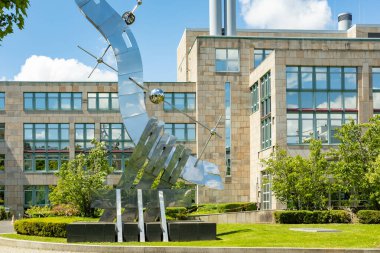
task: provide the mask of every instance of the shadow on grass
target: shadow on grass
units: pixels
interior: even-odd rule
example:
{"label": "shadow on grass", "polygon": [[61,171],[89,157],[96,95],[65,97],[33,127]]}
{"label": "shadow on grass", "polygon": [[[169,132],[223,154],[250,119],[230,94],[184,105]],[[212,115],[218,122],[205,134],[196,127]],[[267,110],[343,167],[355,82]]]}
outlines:
{"label": "shadow on grass", "polygon": [[236,230],[223,233],[217,234],[217,236],[222,236],[234,234],[240,233],[253,231],[253,229],[242,229],[240,230]]}

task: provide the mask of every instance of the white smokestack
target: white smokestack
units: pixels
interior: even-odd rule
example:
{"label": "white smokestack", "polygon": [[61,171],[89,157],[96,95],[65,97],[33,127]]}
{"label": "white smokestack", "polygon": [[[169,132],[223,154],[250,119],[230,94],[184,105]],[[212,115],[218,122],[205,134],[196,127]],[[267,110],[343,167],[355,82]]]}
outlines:
{"label": "white smokestack", "polygon": [[236,0],[225,0],[225,28],[225,32],[226,36],[236,36]]}
{"label": "white smokestack", "polygon": [[338,30],[342,30],[342,31],[350,29],[352,26],[352,14],[350,13],[342,13],[338,15]]}
{"label": "white smokestack", "polygon": [[221,0],[209,0],[209,5],[210,33],[211,36],[220,36],[222,33],[222,22],[221,17],[222,19],[222,13]]}

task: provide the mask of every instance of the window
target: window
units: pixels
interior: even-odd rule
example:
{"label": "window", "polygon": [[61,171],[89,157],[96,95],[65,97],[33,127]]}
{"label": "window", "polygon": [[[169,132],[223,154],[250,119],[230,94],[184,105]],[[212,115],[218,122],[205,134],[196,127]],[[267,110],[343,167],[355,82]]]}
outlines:
{"label": "window", "polygon": [[255,49],[254,52],[254,63],[253,65],[256,69],[265,59],[273,50],[265,49]]}
{"label": "window", "polygon": [[24,186],[24,207],[27,208],[33,206],[44,206],[49,205],[49,186]]}
{"label": "window", "polygon": [[5,204],[5,186],[1,185],[0,186],[0,206],[4,206]]}
{"label": "window", "polygon": [[261,98],[261,148],[264,149],[271,147],[271,76],[269,71],[268,73],[263,76],[260,80]]}
{"label": "window", "polygon": [[269,210],[272,208],[271,205],[271,176],[268,174],[264,172],[262,175],[262,210]]}
{"label": "window", "polygon": [[115,172],[120,172],[125,171],[126,168],[128,164],[129,159],[132,154],[132,153],[127,152],[123,152],[121,153],[113,153],[109,154],[108,159],[110,165],[115,168]]}
{"label": "window", "polygon": [[97,110],[98,111],[119,111],[119,106],[118,93],[88,93],[88,110],[93,111]]}
{"label": "window", "polygon": [[0,154],[0,172],[4,172],[5,170],[5,154]]}
{"label": "window", "polygon": [[5,110],[5,94],[4,92],[0,92],[0,111]]}
{"label": "window", "polygon": [[376,115],[380,113],[380,68],[372,68],[372,78],[373,96],[373,107]]}
{"label": "window", "polygon": [[82,110],[82,93],[24,93],[24,110],[28,111],[35,110],[44,110],[53,111],[62,110],[62,111],[66,110],[70,111],[75,110]]}
{"label": "window", "polygon": [[226,176],[231,176],[231,87],[230,82],[226,82],[225,85],[225,136],[225,145],[226,165]]}
{"label": "window", "polygon": [[0,123],[0,141],[3,140],[5,140],[5,123]]}
{"label": "window", "polygon": [[195,101],[195,93],[165,93],[165,100],[164,107],[164,111],[172,111],[175,109],[170,105],[172,105],[176,108],[182,111],[186,111],[188,112],[195,111],[196,102]]}
{"label": "window", "polygon": [[216,49],[216,72],[239,72],[240,70],[240,65],[239,50],[237,49]]}
{"label": "window", "polygon": [[259,92],[258,83],[256,83],[250,88],[251,94],[251,105],[252,113],[257,112],[259,109]]}
{"label": "window", "polygon": [[288,144],[304,144],[309,143],[311,138],[316,138],[327,144],[339,143],[334,136],[337,130],[351,119],[357,122],[357,73],[356,68],[346,67],[287,67],[287,89],[286,102],[288,114],[287,115],[287,136]]}
{"label": "window", "polygon": [[24,124],[24,151],[53,151],[51,150],[59,151],[69,151],[69,124]]}
{"label": "window", "polygon": [[172,124],[169,123],[165,124],[165,132],[169,134],[174,135],[177,139],[179,141],[194,141],[196,140],[195,129],[195,124]]}
{"label": "window", "polygon": [[43,152],[45,153],[24,153],[24,171],[27,172],[43,172],[41,173],[50,172],[55,172],[59,170],[61,166],[69,161],[69,153],[47,153]]}
{"label": "window", "polygon": [[75,124],[75,150],[78,151],[85,151],[90,149],[94,147],[94,146],[91,142],[95,137],[95,124]]}
{"label": "window", "polygon": [[101,138],[100,136],[101,141],[105,142],[109,150],[126,150],[133,149],[134,146],[132,141],[128,135],[125,129],[123,124],[118,123],[116,124],[101,124]]}

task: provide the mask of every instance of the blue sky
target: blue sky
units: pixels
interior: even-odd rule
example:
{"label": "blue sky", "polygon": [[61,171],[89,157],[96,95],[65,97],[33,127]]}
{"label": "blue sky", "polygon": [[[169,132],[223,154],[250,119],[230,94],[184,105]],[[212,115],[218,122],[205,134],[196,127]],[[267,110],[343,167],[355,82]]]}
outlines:
{"label": "blue sky", "polygon": [[[78,49],[77,44],[100,56],[106,45],[100,34],[85,19],[79,11],[74,0],[32,0],[24,30],[15,30],[15,33],[5,38],[0,47],[0,80],[17,80],[27,79],[34,80],[52,80],[56,79],[71,80],[67,76],[76,71],[84,74],[76,73],[77,79],[83,79],[89,72],[95,63],[93,59]],[[143,4],[136,12],[137,19],[132,28],[139,43],[144,65],[145,81],[176,81],[176,52],[179,41],[185,28],[208,28],[208,0],[143,0]],[[238,28],[278,28],[279,23],[289,29],[296,28],[297,24],[292,22],[290,17],[276,21],[272,16],[278,17],[279,12],[284,13],[284,17],[298,8],[297,16],[300,12],[305,12],[302,4],[315,4],[324,0],[238,0]],[[338,13],[349,11],[353,13],[354,19],[353,24],[380,24],[380,18],[378,14],[380,7],[380,0],[329,0],[325,7],[320,5],[321,11],[315,9],[315,24],[308,24],[312,28],[322,26],[326,29],[337,29],[336,17]],[[110,4],[121,13],[133,8],[136,0],[109,0]],[[99,80],[114,79],[114,74],[103,66],[97,74]],[[261,12],[253,17],[254,13],[268,5],[276,6],[278,10]],[[105,59],[113,63],[112,55],[110,53]],[[331,17],[327,17],[326,7],[330,10]],[[52,64],[56,64],[56,69],[49,69]],[[299,15],[310,16],[307,12]],[[256,16],[261,19],[255,20]]]}

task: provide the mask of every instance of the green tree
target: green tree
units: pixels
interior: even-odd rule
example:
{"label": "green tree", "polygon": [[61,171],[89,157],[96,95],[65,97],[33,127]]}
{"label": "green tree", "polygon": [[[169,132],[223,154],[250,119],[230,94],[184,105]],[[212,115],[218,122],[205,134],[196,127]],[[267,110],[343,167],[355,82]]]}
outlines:
{"label": "green tree", "polygon": [[350,205],[353,206],[359,205],[361,200],[368,201],[368,207],[376,208],[380,207],[377,195],[380,195],[380,190],[376,185],[377,178],[380,177],[377,160],[380,153],[380,117],[378,116],[373,118],[367,123],[355,124],[353,121],[345,125],[338,131],[336,136],[341,142],[337,149],[331,151],[331,157],[336,161],[334,164],[334,172],[340,192],[349,194],[350,198]]}
{"label": "green tree", "polygon": [[318,210],[327,208],[328,196],[333,187],[329,179],[331,176],[330,167],[322,151],[322,145],[320,141],[312,139],[310,142],[310,154],[308,158],[304,158],[298,155],[294,157],[288,155],[285,150],[277,149],[269,159],[263,160],[266,170],[272,177],[272,190],[275,194],[277,199],[283,203],[287,204],[289,209],[306,210]]}
{"label": "green tree", "polygon": [[1,0],[0,3],[0,41],[9,34],[13,33],[15,24],[19,29],[23,29],[24,25],[24,20],[27,15],[26,11],[29,6],[29,0]]}
{"label": "green tree", "polygon": [[82,216],[91,217],[95,215],[95,209],[90,207],[93,199],[94,192],[107,190],[111,188],[105,184],[108,175],[113,172],[114,168],[109,165],[107,158],[107,151],[104,144],[97,141],[93,140],[94,148],[87,154],[78,154],[75,159],[71,160],[66,164],[62,165],[57,175],[58,177],[58,183],[49,196],[50,200],[53,205],[60,204],[71,204],[79,210]]}

